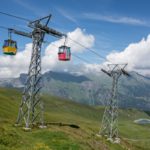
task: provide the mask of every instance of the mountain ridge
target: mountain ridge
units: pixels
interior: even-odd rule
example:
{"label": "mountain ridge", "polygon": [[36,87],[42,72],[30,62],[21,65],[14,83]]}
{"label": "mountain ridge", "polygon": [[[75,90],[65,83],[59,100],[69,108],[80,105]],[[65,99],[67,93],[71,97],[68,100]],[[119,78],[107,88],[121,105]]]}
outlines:
{"label": "mountain ridge", "polygon": [[[81,103],[91,105],[106,105],[108,99],[110,98],[112,79],[104,74],[104,73],[95,74],[79,75],[73,73],[65,72],[60,72],[48,71],[42,75],[42,81],[43,85],[44,85],[42,90],[43,92],[44,93],[69,99]],[[135,72],[130,72],[131,77],[128,77],[122,76],[119,81],[119,92],[118,96],[119,100],[119,106],[123,108],[136,108],[144,110],[149,110],[150,108],[150,98],[149,100],[150,94],[150,78],[139,74]],[[0,79],[0,86],[3,87],[9,87],[18,88],[22,89],[26,81],[27,75],[28,74],[20,74],[20,77],[16,78],[6,79],[4,80]]]}

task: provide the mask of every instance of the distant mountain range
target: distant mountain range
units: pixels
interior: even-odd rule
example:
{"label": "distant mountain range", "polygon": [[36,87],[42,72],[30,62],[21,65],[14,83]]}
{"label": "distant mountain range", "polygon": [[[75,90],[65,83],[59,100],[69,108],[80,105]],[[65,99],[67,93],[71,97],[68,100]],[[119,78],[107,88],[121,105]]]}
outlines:
{"label": "distant mountain range", "polygon": [[[80,75],[72,73],[64,72],[54,72],[50,71],[45,73],[42,76],[42,81],[44,86],[42,90],[44,94],[45,93],[53,95],[70,99],[80,103],[92,105],[105,105],[110,97],[110,93],[112,84],[112,79],[103,73],[95,74]],[[150,110],[150,78],[139,74],[135,72],[130,72],[131,77],[128,77],[122,76],[119,81],[118,92],[119,106],[125,108],[136,108],[144,110]],[[0,79],[0,86],[3,87],[23,88],[24,85],[26,81],[27,75],[25,74],[21,74],[19,78]]]}

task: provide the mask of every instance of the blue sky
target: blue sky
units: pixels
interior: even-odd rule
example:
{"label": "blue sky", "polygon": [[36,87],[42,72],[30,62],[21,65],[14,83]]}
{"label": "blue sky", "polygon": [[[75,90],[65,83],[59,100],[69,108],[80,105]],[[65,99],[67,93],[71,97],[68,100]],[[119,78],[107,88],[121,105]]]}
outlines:
{"label": "blue sky", "polygon": [[[150,32],[150,10],[149,8],[150,4],[150,0],[79,0],[81,1],[73,0],[11,0],[7,1],[5,0],[1,0],[0,11],[9,13],[27,18],[33,20],[47,15],[51,13],[53,15],[49,26],[59,30],[63,32],[70,32],[78,28],[84,29],[88,34],[92,34],[95,38],[95,42],[92,48],[105,57],[107,55],[114,50],[119,52],[124,50],[131,43],[135,43],[140,41],[144,37],[146,38]],[[1,22],[0,25],[8,27],[13,27],[19,29],[19,30],[30,31],[30,29],[26,27],[27,23],[23,21],[12,18],[6,16],[0,15]],[[19,48],[23,50],[26,43],[32,42],[31,40],[17,35],[13,35],[13,38],[18,41]],[[3,40],[7,38],[7,31],[0,29],[0,39],[1,43],[0,46],[2,46]],[[96,56],[90,57],[91,53],[87,52],[86,54],[82,55],[96,62]],[[46,36],[46,40],[50,41],[54,41],[56,39],[51,37]]]}
{"label": "blue sky", "polygon": [[[94,35],[96,39],[95,44],[95,49],[102,50],[103,55],[107,54],[108,51],[115,50],[122,50],[130,43],[139,41],[142,37],[146,37],[149,33],[150,27],[149,23],[150,17],[149,18],[150,8],[149,10],[150,1],[148,0],[88,0],[81,0],[77,2],[76,0],[43,0],[45,1],[39,0],[11,0],[7,1],[3,0],[1,1],[0,10],[2,11],[25,17],[31,19],[35,19],[52,13],[53,17],[52,18],[52,23],[49,25],[55,28],[65,32],[71,31],[78,27],[86,29],[87,32]],[[6,25],[9,27],[20,27],[20,30],[26,26],[25,22],[15,19],[0,15],[2,25]],[[121,21],[117,23],[117,19],[122,19],[120,18],[124,18],[141,21],[140,23],[136,22],[131,23]],[[2,40],[7,37],[7,33],[4,31],[0,31],[1,35],[4,35],[0,39]],[[88,15],[92,15],[95,16],[95,19],[90,18]],[[98,15],[106,17],[104,18],[99,18]],[[22,38],[23,41],[28,42],[29,40],[25,40]],[[21,38],[14,36],[16,39]],[[111,22],[111,18],[114,19]]]}

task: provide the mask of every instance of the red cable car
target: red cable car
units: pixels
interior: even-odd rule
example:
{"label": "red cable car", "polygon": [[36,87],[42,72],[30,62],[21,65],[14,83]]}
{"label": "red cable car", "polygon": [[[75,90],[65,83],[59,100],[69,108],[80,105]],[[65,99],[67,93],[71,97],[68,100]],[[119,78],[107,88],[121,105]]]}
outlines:
{"label": "red cable car", "polygon": [[71,58],[71,52],[70,47],[66,46],[67,36],[65,36],[65,40],[64,45],[63,45],[59,47],[58,58],[60,61],[69,61]]}
{"label": "red cable car", "polygon": [[60,61],[69,61],[71,58],[71,54],[70,47],[68,47],[64,45],[59,47],[58,58]]}

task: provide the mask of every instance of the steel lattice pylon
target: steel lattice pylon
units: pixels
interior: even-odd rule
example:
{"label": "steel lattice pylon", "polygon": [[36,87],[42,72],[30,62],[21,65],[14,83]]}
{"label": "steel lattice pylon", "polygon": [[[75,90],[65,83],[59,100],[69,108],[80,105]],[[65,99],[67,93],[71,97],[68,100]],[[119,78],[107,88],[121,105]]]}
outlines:
{"label": "steel lattice pylon", "polygon": [[26,84],[24,90],[20,107],[17,123],[20,123],[21,119],[25,118],[24,119],[26,127],[27,128],[29,128],[30,124],[34,124],[33,123],[38,116],[41,115],[40,120],[41,118],[42,125],[43,123],[42,111],[42,105],[40,97],[41,81],[41,45],[43,41],[44,35],[44,34],[41,30],[35,29],[33,32],[33,40],[32,53],[31,60],[29,68],[28,76]]}
{"label": "steel lattice pylon", "polygon": [[[31,128],[33,124],[38,123],[40,122],[41,126],[39,127],[45,127],[44,124],[43,114],[44,108],[42,100],[41,101],[40,91],[42,87],[41,82],[41,48],[44,38],[45,34],[49,34],[56,37],[60,37],[58,38],[65,36],[66,38],[66,35],[59,32],[51,28],[47,27],[51,17],[51,15],[45,17],[29,23],[29,27],[33,28],[33,30],[31,33],[27,33],[13,29],[9,29],[9,31],[13,32],[13,33],[28,37],[33,39],[32,52],[31,60],[29,68],[27,80],[24,89],[21,104],[19,108],[19,111],[17,120],[16,125],[17,125],[21,124],[24,119],[25,125],[25,129],[27,129],[27,130]],[[40,22],[44,20],[46,20],[46,22],[44,25]]]}
{"label": "steel lattice pylon", "polygon": [[130,76],[129,75],[124,69],[127,65],[128,64],[120,64],[122,65],[116,64],[110,64],[112,65],[108,65],[110,69],[109,71],[105,71],[104,69],[101,70],[113,79],[112,86],[111,98],[108,100],[107,105],[105,109],[102,121],[101,129],[99,134],[103,136],[106,136],[111,142],[115,142],[117,143],[119,142],[118,131],[118,107],[117,92],[118,88],[117,87],[119,78],[122,74],[126,75]]}

